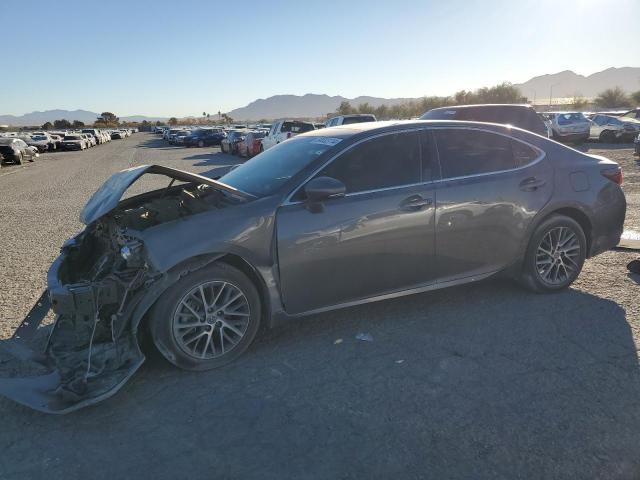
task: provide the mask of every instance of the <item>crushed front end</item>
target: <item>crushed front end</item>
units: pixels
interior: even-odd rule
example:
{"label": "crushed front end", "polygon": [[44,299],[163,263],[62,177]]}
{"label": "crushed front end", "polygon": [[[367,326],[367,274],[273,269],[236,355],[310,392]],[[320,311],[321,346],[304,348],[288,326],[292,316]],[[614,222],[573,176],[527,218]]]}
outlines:
{"label": "crushed front end", "polygon": [[[0,343],[0,348],[20,360],[47,372],[43,375],[0,378],[0,394],[34,409],[49,413],[66,413],[98,402],[116,393],[145,360],[138,343],[138,328],[143,317],[163,292],[191,269],[201,268],[216,257],[194,258],[175,268],[169,264],[163,272],[154,266],[153,255],[144,245],[143,238],[153,237],[153,228],[175,222],[163,244],[183,242],[179,222],[188,218],[237,205],[251,196],[219,182],[191,173],[155,165],[143,165],[115,173],[93,195],[80,214],[80,220],[88,227],[63,245],[60,255],[50,267],[47,278],[48,292],[44,294],[11,339]],[[143,175],[148,173],[159,175],[170,180],[166,187],[122,200],[123,193]],[[50,309],[56,314],[44,352],[35,352],[26,345]]]}
{"label": "crushed front end", "polygon": [[[80,234],[66,242],[59,256],[51,266],[47,278],[49,296],[40,302],[48,302],[56,317],[45,348],[44,356],[35,354],[30,357],[51,371],[43,376],[0,379],[0,393],[34,409],[51,413],[65,413],[99,401],[115,393],[141,365],[145,358],[138,346],[137,323],[149,304],[143,300],[151,288],[163,276],[151,270],[145,259],[142,243],[126,233],[126,228],[119,227],[114,218],[108,216],[93,224]],[[47,309],[41,307],[38,317],[31,315],[26,318],[31,334],[47,313]],[[13,341],[25,341],[25,327],[20,327]],[[135,314],[140,306],[142,313]],[[23,360],[30,356],[22,355]]]}

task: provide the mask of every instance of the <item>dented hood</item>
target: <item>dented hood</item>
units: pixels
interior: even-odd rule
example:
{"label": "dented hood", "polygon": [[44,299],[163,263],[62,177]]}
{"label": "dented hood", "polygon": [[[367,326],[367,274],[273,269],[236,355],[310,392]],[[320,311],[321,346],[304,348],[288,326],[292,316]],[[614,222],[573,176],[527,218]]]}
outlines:
{"label": "dented hood", "polygon": [[206,184],[244,200],[255,198],[254,196],[218,181],[193,173],[158,165],[142,165],[120,171],[112,175],[91,197],[80,214],[80,221],[87,225],[108,213],[117,207],[125,191],[144,174],[160,174],[176,180]]}

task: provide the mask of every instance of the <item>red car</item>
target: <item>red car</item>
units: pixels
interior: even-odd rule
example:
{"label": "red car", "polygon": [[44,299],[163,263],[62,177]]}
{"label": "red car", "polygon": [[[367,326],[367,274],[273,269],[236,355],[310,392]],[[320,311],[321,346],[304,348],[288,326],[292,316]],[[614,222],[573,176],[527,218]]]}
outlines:
{"label": "red car", "polygon": [[266,132],[260,131],[253,131],[248,133],[242,141],[238,143],[237,147],[237,151],[239,155],[243,157],[250,158],[260,153],[260,149],[262,141],[266,134]]}

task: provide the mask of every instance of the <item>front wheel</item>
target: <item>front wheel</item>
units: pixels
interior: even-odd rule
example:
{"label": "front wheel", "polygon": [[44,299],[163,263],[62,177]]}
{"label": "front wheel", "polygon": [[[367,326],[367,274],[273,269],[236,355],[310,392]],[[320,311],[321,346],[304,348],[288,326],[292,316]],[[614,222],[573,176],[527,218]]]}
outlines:
{"label": "front wheel", "polygon": [[599,138],[600,142],[605,143],[613,143],[615,139],[615,134],[611,131],[604,131],[600,134]]}
{"label": "front wheel", "polygon": [[206,370],[223,366],[240,356],[249,346],[255,337],[261,321],[261,304],[258,292],[252,281],[238,269],[225,264],[215,264],[185,276],[160,297],[152,309],[150,315],[150,331],[154,344],[166,359],[177,367],[189,370]]}
{"label": "front wheel", "polygon": [[204,142],[203,140],[199,140],[197,144],[199,148],[200,147],[201,148],[205,146]]}
{"label": "front wheel", "polygon": [[14,157],[14,162],[16,165],[20,165],[23,163],[24,155],[21,151],[19,154]]}
{"label": "front wheel", "polygon": [[530,239],[524,261],[521,282],[530,290],[540,293],[547,293],[559,291],[568,288],[578,276],[583,266],[586,256],[586,238],[581,226],[572,218],[561,215],[553,215],[541,223],[536,229]]}

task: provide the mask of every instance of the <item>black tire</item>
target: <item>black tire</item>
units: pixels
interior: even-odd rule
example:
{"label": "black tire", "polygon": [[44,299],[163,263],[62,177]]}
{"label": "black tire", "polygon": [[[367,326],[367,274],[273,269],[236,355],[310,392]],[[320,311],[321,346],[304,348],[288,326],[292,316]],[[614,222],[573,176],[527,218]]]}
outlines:
{"label": "black tire", "polygon": [[[525,256],[520,281],[526,288],[538,293],[550,293],[560,291],[569,287],[578,276],[583,266],[586,255],[586,238],[583,230],[579,224],[571,218],[563,215],[552,215],[543,221],[535,230],[530,239]],[[575,243],[572,239],[569,245],[571,257],[566,254],[548,247],[548,240],[557,236],[557,232],[565,232],[565,235],[574,234]],[[554,261],[559,263],[553,265],[545,272],[546,266],[537,264],[547,261],[550,266]],[[553,276],[554,271],[557,276],[567,278],[559,278],[554,281]],[[545,250],[550,251],[553,255],[546,256]],[[546,280],[545,275],[552,277]]]}
{"label": "black tire", "polygon": [[23,153],[21,151],[18,155],[14,157],[14,163],[17,165],[22,165],[24,157]]}
{"label": "black tire", "polygon": [[199,140],[197,144],[197,146],[201,148],[205,146],[204,142],[203,140]]}
{"label": "black tire", "polygon": [[608,131],[606,130],[602,132],[601,133],[599,137],[600,142],[605,143],[613,143],[615,140],[615,135],[612,131]]}
{"label": "black tire", "polygon": [[[238,269],[223,263],[215,263],[210,266],[194,272],[185,276],[165,292],[151,309],[149,319],[149,329],[154,345],[169,362],[182,369],[199,371],[222,367],[236,359],[249,347],[259,329],[261,320],[261,301],[256,287],[250,279]],[[174,334],[174,324],[177,311],[187,293],[205,282],[224,282],[234,287],[243,294],[248,304],[248,323],[242,337],[230,350],[216,357],[202,359],[186,352],[179,343]],[[215,333],[215,326],[207,327]]]}
{"label": "black tire", "polygon": [[264,152],[264,148],[262,144],[260,146],[260,153]]}

